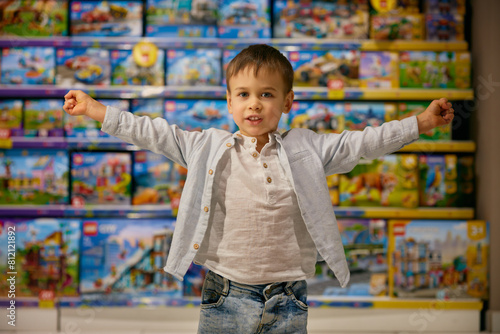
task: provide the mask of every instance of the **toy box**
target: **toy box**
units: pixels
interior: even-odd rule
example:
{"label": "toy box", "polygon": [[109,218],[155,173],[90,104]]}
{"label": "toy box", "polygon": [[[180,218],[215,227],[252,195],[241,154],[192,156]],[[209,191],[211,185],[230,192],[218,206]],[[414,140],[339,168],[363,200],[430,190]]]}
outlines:
{"label": "toy box", "polygon": [[43,84],[50,85],[54,84],[55,72],[55,55],[54,48],[50,47],[15,47],[11,48],[3,48],[0,67],[1,71],[1,84],[21,84],[26,85]]}
{"label": "toy box", "polygon": [[253,1],[247,0],[219,0],[218,35],[222,38],[271,38],[270,12],[270,4],[269,0],[257,0]]}
{"label": "toy box", "polygon": [[359,69],[360,87],[369,88],[399,88],[399,55],[395,52],[387,52],[384,51],[380,52],[361,52],[361,57]]}
{"label": "toy box", "polygon": [[199,131],[210,128],[217,128],[233,132],[236,130],[236,126],[228,112],[227,107],[227,102],[224,100],[165,100],[165,117],[169,123],[178,125],[181,129],[189,131]]}
{"label": "toy box", "polygon": [[333,273],[328,267],[325,262],[319,262],[316,266],[316,274],[314,278],[308,280],[308,295],[333,296],[382,296],[386,295],[388,291],[387,276],[387,242],[386,221],[379,219],[338,219],[338,225],[344,248],[347,261],[351,275],[350,282],[346,288],[341,288]]}
{"label": "toy box", "polygon": [[68,87],[83,87],[87,85],[104,86],[110,86],[111,67],[110,64],[109,50],[94,48],[58,48],[56,54],[56,84]]}
{"label": "toy box", "polygon": [[317,1],[311,2],[294,0],[294,1],[279,0],[274,2],[273,17],[274,17],[273,32],[275,37],[284,38],[282,37],[302,38],[306,37],[321,38],[350,39],[364,39],[368,38],[368,5],[366,0],[350,1]]}
{"label": "toy box", "polygon": [[456,204],[457,207],[475,207],[475,165],[474,156],[470,155],[467,155],[458,157],[457,165],[458,179],[458,198]]}
{"label": "toy box", "polygon": [[419,156],[420,184],[420,206],[431,207],[451,207],[456,206],[458,191],[457,168],[457,156],[452,154],[440,155],[425,155],[423,154]]}
{"label": "toy box", "polygon": [[[154,48],[148,48],[148,45],[144,45],[146,56],[146,62],[142,57],[142,52],[131,50],[111,50],[111,85],[144,85],[163,86],[165,78],[165,59],[164,50],[159,50]],[[138,48],[134,50],[139,50],[142,48]]]}
{"label": "toy box", "polygon": [[460,41],[464,40],[464,18],[462,15],[444,14],[427,14],[425,19],[426,21],[426,30],[427,34],[426,39],[430,41]]}
{"label": "toy box", "polygon": [[343,103],[335,102],[319,102],[297,101],[293,101],[292,108],[288,116],[289,120],[290,128],[307,128],[320,133],[340,133],[345,129],[344,108]]}
{"label": "toy box", "polygon": [[133,205],[156,204],[161,204],[170,205],[174,214],[177,212],[180,198],[185,182],[187,174],[187,170],[181,166],[173,162],[164,156],[147,151],[134,152],[134,176],[135,186],[132,201]]}
{"label": "toy box", "polygon": [[121,204],[126,205],[131,203],[131,156],[129,152],[99,152],[71,152],[71,158],[72,168],[71,173],[72,177],[71,182],[71,205],[78,207],[89,205],[112,205]]}
{"label": "toy box", "polygon": [[429,14],[454,14],[465,15],[466,11],[466,6],[465,4],[466,0],[425,0],[425,12]]}
{"label": "toy box", "polygon": [[208,271],[208,269],[200,265],[192,263],[189,268],[184,277],[183,286],[183,297],[201,297],[204,279]]}
{"label": "toy box", "polygon": [[470,74],[471,76],[471,61],[469,52],[440,52],[438,55],[438,72],[437,87],[442,88],[461,88],[463,89],[471,87]]}
{"label": "toy box", "polygon": [[[51,218],[17,219],[1,218],[0,223],[0,244],[2,256],[0,258],[0,292],[5,298],[8,294],[10,285],[7,280],[9,272],[16,272],[15,297],[31,297],[38,298],[41,290],[52,290],[57,297],[78,297],[79,273],[80,221],[76,219],[57,219]],[[12,242],[12,236],[15,236],[15,243]]]}
{"label": "toy box", "polygon": [[218,0],[190,0],[186,1],[154,0],[147,0],[146,19],[146,36],[157,37],[217,37]]}
{"label": "toy box", "polygon": [[339,191],[340,175],[338,174],[334,174],[326,177],[328,189],[329,189],[330,198],[333,206],[338,206],[340,203],[340,195]]}
{"label": "toy box", "polygon": [[[106,133],[101,131],[101,123],[92,119],[92,118],[84,116],[71,116],[65,112],[64,117],[64,127],[65,135],[69,141],[85,139],[95,140],[97,144],[104,138],[110,141],[121,141],[117,138],[111,136]],[[98,99],[98,101],[106,106],[110,106],[118,108],[118,109],[128,111],[129,109],[129,100]]]}
{"label": "toy box", "polygon": [[40,1],[38,0],[13,0],[5,1],[1,4],[3,12],[2,21],[2,27],[0,31],[0,35],[29,36],[67,36],[68,25],[67,0]]}
{"label": "toy box", "polygon": [[221,82],[221,65],[222,51],[219,49],[204,49],[182,50],[175,50],[169,49],[167,52],[167,77],[166,79],[167,85],[190,86],[220,86]]}
{"label": "toy box", "polygon": [[294,84],[297,86],[310,86],[335,87],[335,89],[340,89],[344,87],[359,87],[359,75],[360,53],[356,50],[340,51],[342,50],[334,50],[330,51],[292,51],[287,54],[294,70]]}
{"label": "toy box", "polygon": [[227,86],[226,76],[227,68],[230,62],[235,56],[241,52],[241,50],[228,49],[224,49],[222,55],[222,84],[223,86]]}
{"label": "toy box", "polygon": [[373,161],[367,160],[361,160],[357,166],[351,171],[340,176],[340,206],[383,206],[413,208],[418,206],[419,201],[418,174],[418,158],[416,154],[395,154],[385,156]]}
{"label": "toy box", "polygon": [[393,120],[397,118],[397,108],[395,103],[372,102],[372,103],[349,103],[344,103],[344,116],[345,122],[344,128],[347,130],[362,130],[367,126],[378,126],[387,121]]}
{"label": "toy box", "polygon": [[384,0],[370,0],[374,13],[380,13],[392,15],[395,15],[403,13],[420,13],[420,0],[392,0],[388,1]]}
{"label": "toy box", "polygon": [[164,117],[164,99],[133,99],[131,102],[131,112],[138,116],[148,116],[153,119],[159,117]]}
{"label": "toy box", "polygon": [[173,219],[86,219],[82,221],[81,262],[80,290],[82,294],[82,300],[99,300],[103,302],[125,302],[129,306],[133,306],[135,301],[145,297],[154,299],[177,298],[182,298],[182,282],[163,271],[170,249],[175,222]]}
{"label": "toy box", "polygon": [[39,99],[35,100],[25,100],[24,105],[24,132],[26,137],[64,137],[63,120],[63,113],[64,115],[63,107],[64,101],[57,99],[48,99],[46,100]]}
{"label": "toy box", "polygon": [[488,277],[489,237],[489,227],[487,222],[480,221],[395,220],[388,223],[389,241],[388,245],[389,271],[389,282],[390,296],[406,298],[420,298],[437,299],[442,301],[469,298],[488,298],[489,281]]}
{"label": "toy box", "polygon": [[68,204],[69,167],[68,155],[66,151],[47,149],[41,150],[6,150],[0,152],[0,204],[15,205],[35,205]]}
{"label": "toy box", "polygon": [[143,25],[142,21],[143,13],[143,0],[124,1],[118,0],[87,0],[85,1],[71,1],[70,7],[71,33],[72,36],[96,36],[105,37],[128,36],[143,36]]}
{"label": "toy box", "polygon": [[0,100],[0,129],[9,131],[8,137],[23,136],[24,134],[22,120],[23,100],[18,100],[11,99],[7,100]]}
{"label": "toy box", "polygon": [[399,72],[400,76],[400,84],[401,88],[430,88],[437,87],[437,83],[439,75],[439,66],[438,55],[439,53],[431,51],[402,51],[400,54]]}
{"label": "toy box", "polygon": [[[425,102],[402,102],[398,104],[398,119],[401,120],[408,117],[416,116],[424,111],[428,107],[429,103]],[[424,133],[420,134],[420,140],[443,140],[447,141],[452,139],[451,137],[452,133],[451,128],[451,122],[450,124],[434,128]]]}
{"label": "toy box", "polygon": [[423,40],[425,37],[424,30],[425,24],[423,15],[419,14],[402,14],[379,14],[371,16],[370,35],[370,39],[381,40]]}

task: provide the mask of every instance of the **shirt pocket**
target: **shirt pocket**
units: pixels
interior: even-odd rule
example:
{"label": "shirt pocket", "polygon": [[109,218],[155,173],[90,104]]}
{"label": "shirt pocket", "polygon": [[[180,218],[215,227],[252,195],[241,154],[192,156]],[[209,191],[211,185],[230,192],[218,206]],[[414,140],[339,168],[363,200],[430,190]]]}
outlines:
{"label": "shirt pocket", "polygon": [[312,155],[310,151],[306,150],[302,151],[300,151],[293,154],[289,156],[289,160],[290,164],[292,164],[299,161],[312,160]]}

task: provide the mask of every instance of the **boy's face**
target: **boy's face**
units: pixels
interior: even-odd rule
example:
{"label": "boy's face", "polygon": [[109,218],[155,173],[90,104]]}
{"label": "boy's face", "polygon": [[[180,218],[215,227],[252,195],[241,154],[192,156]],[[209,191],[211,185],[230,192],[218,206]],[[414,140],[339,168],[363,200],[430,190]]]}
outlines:
{"label": "boy's face", "polygon": [[268,70],[264,68],[260,69],[257,76],[254,75],[254,69],[248,67],[231,77],[228,86],[231,90],[227,92],[227,101],[229,113],[233,115],[234,120],[243,135],[256,137],[261,146],[268,142],[268,134],[276,130],[278,126],[282,113],[288,113],[291,108],[294,96],[293,91],[285,93],[285,85],[281,76],[277,72]]}

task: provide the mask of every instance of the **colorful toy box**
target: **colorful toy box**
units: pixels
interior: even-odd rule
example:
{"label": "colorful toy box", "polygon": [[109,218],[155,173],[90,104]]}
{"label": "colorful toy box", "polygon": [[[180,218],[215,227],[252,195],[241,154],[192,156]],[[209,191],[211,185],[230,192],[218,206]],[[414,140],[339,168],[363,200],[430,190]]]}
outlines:
{"label": "colorful toy box", "polygon": [[402,51],[400,54],[399,72],[400,76],[400,84],[401,88],[430,88],[437,87],[437,83],[439,76],[439,68],[438,55],[439,53],[431,51]]}
{"label": "colorful toy box", "polygon": [[383,51],[379,52],[368,52],[361,52],[361,58],[359,70],[360,86],[366,88],[399,88],[399,55],[395,52],[387,52]]}
{"label": "colorful toy box", "polygon": [[469,298],[478,298],[487,299],[489,287],[488,270],[488,261],[490,248],[489,241],[489,228],[488,223],[481,221],[447,221],[425,220],[395,220],[389,222],[388,228],[389,236],[388,252],[389,264],[389,282],[390,296],[405,298],[419,298],[438,299],[442,301]]}
{"label": "colorful toy box", "polygon": [[301,38],[307,37],[322,38],[349,39],[366,39],[368,36],[368,5],[366,0],[350,1],[316,1],[312,2],[295,0],[291,1],[279,0],[274,2],[273,17],[274,17],[273,32],[275,37],[284,38],[282,37]]}
{"label": "colorful toy box", "polygon": [[2,27],[0,31],[0,35],[29,36],[66,36],[68,24],[68,9],[67,0],[44,1],[34,0],[12,0],[10,1],[3,1],[2,8],[3,12],[2,21]]}
{"label": "colorful toy box", "polygon": [[439,155],[425,155],[423,154],[419,156],[420,184],[420,206],[431,207],[452,207],[456,205],[458,194],[457,165],[457,156],[453,154]]}
{"label": "colorful toy box", "polygon": [[387,260],[387,242],[386,221],[379,219],[338,219],[338,225],[345,253],[351,276],[350,282],[345,289],[340,287],[334,275],[325,262],[319,262],[316,266],[316,276],[312,279],[308,279],[308,295],[331,296],[384,296],[388,293]]}
{"label": "colorful toy box", "polygon": [[294,84],[297,86],[312,86],[333,87],[336,89],[340,89],[344,87],[359,87],[359,76],[360,54],[359,50],[353,50],[343,51],[339,50],[325,51],[292,51],[287,54],[294,70]]}
{"label": "colorful toy box", "polygon": [[142,21],[143,13],[143,0],[124,1],[118,0],[87,0],[85,1],[71,1],[70,7],[71,33],[72,36],[95,36],[106,37],[129,36],[143,36],[143,25]]}
{"label": "colorful toy box", "polygon": [[7,137],[23,136],[24,134],[22,120],[23,101],[15,99],[9,99],[7,100],[0,100],[0,129],[3,131],[8,131]]}
{"label": "colorful toy box", "polygon": [[424,31],[425,23],[423,15],[419,14],[407,14],[401,13],[395,14],[391,13],[389,14],[377,14],[371,16],[370,35],[370,39],[381,40],[423,40],[425,37]]}
{"label": "colorful toy box", "polygon": [[[117,138],[111,136],[106,133],[101,131],[101,123],[85,116],[71,116],[65,112],[64,117],[64,129],[66,138],[71,142],[75,141],[78,142],[84,139],[95,140],[96,143],[100,143],[104,138],[108,141],[121,141]],[[127,100],[100,99],[97,101],[107,106],[117,107],[118,109],[128,111],[129,109],[129,101]]]}
{"label": "colorful toy box", "polygon": [[[429,103],[419,102],[400,102],[398,105],[398,119],[401,120],[408,117],[416,116],[424,111],[428,107]],[[420,137],[421,140],[442,140],[447,141],[452,139],[451,122],[450,124],[438,127],[421,134]]]}
{"label": "colorful toy box", "polygon": [[288,114],[290,128],[307,128],[319,133],[340,133],[345,129],[344,108],[343,103],[335,102],[318,102],[298,101],[294,101],[289,116]]}
{"label": "colorful toy box", "polygon": [[64,101],[59,99],[48,99],[46,100],[39,99],[35,100],[25,100],[24,105],[24,132],[26,137],[64,137],[63,118],[64,113],[63,108]]}
{"label": "colorful toy box", "polygon": [[227,86],[226,76],[227,68],[230,62],[237,54],[241,52],[241,50],[228,49],[224,49],[222,55],[222,84],[223,86]]}
{"label": "colorful toy box", "polygon": [[54,84],[55,72],[55,55],[54,48],[50,47],[15,47],[11,48],[3,48],[0,66],[1,72],[1,84],[9,84],[38,85],[43,84],[50,85]]}
{"label": "colorful toy box", "polygon": [[345,174],[340,175],[340,206],[383,206],[413,208],[417,207],[419,202],[418,173],[418,158],[416,154],[395,154],[388,155],[376,160],[361,160],[357,166],[351,171]]}
{"label": "colorful toy box", "polygon": [[420,13],[420,0],[388,0],[390,1],[382,0],[370,0],[374,13],[380,13],[392,15],[396,14],[407,13]]}
{"label": "colorful toy box", "polygon": [[6,150],[0,152],[0,204],[13,205],[37,205],[68,204],[69,164],[67,151],[49,149],[37,150],[19,150]]}
{"label": "colorful toy box", "polygon": [[465,15],[466,11],[465,0],[445,0],[447,1],[439,0],[425,0],[425,12],[429,14],[454,14]]}
{"label": "colorful toy box", "polygon": [[110,85],[111,68],[110,61],[109,50],[94,48],[58,48],[56,54],[56,62],[57,66],[56,71],[56,84],[68,87],[83,87],[87,85],[106,86]]}
{"label": "colorful toy box", "polygon": [[271,38],[270,12],[270,4],[269,0],[258,0],[254,1],[246,0],[219,0],[218,35],[222,38]]}
{"label": "colorful toy box", "polygon": [[205,277],[208,272],[208,269],[200,265],[192,263],[189,268],[184,277],[183,286],[183,297],[201,297],[202,293],[203,284]]}
{"label": "colorful toy box", "polygon": [[174,213],[177,211],[180,198],[187,174],[187,170],[164,156],[147,151],[134,152],[134,177],[135,187],[132,201],[133,205],[158,204],[170,205]]}
{"label": "colorful toy box", "polygon": [[147,297],[154,299],[177,298],[182,298],[182,282],[163,271],[170,249],[175,222],[173,219],[164,219],[86,219],[82,221],[81,263],[80,289],[82,296],[82,300],[95,300],[103,302],[126,302],[127,305],[132,306],[141,298]]}
{"label": "colorful toy box", "polygon": [[131,112],[138,116],[148,116],[153,119],[159,117],[164,117],[164,99],[133,99],[131,102]]}
{"label": "colorful toy box", "polygon": [[217,37],[218,0],[188,0],[181,1],[159,0],[147,0],[146,19],[146,36],[157,37]]}
{"label": "colorful toy box", "polygon": [[236,130],[236,126],[229,114],[227,108],[227,102],[224,100],[165,100],[165,118],[169,123],[178,125],[181,129],[189,131],[199,131],[210,128],[217,128],[233,132]]}
{"label": "colorful toy box", "polygon": [[76,207],[81,207],[87,205],[116,205],[118,204],[127,205],[131,203],[131,156],[129,152],[71,152],[71,158],[72,168],[71,173],[72,177],[71,182],[71,204]]}
{"label": "colorful toy box", "polygon": [[378,126],[387,121],[397,119],[397,108],[395,103],[385,103],[381,102],[365,103],[352,103],[348,102],[344,104],[344,115],[345,123],[344,128],[347,130],[362,130],[367,126]]}
{"label": "colorful toy box", "polygon": [[426,22],[426,32],[427,34],[426,39],[430,41],[463,41],[465,37],[464,34],[465,29],[464,26],[464,18],[462,15],[444,14],[427,14],[425,18]]}
{"label": "colorful toy box", "polygon": [[[80,221],[76,219],[57,219],[51,218],[17,219],[1,218],[0,223],[0,245],[2,252],[0,259],[0,293],[7,298],[10,285],[8,272],[16,272],[15,297],[33,297],[38,299],[40,291],[49,290],[53,291],[56,297],[78,297],[79,273],[80,226]],[[15,243],[12,242],[12,236],[15,236]]]}
{"label": "colorful toy box", "polygon": [[144,46],[147,61],[142,56],[141,48],[137,48],[137,53],[132,50],[111,50],[111,85],[144,85],[163,86],[165,79],[165,59],[164,50],[160,50],[153,48],[149,49],[147,44]]}
{"label": "colorful toy box", "polygon": [[438,54],[438,61],[439,73],[437,83],[437,87],[442,88],[456,88],[465,89],[471,87],[471,60],[469,52],[442,52]]}
{"label": "colorful toy box", "polygon": [[167,77],[166,79],[167,85],[190,86],[220,86],[221,82],[221,65],[222,51],[219,49],[204,49],[182,50],[173,50],[171,49],[167,51]]}

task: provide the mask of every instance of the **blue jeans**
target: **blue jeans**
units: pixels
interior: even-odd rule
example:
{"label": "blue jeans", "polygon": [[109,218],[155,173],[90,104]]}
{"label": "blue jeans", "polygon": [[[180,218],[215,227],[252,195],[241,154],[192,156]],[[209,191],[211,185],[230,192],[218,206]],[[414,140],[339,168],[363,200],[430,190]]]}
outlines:
{"label": "blue jeans", "polygon": [[210,271],[205,278],[202,291],[201,310],[198,334],[228,334],[233,333],[238,334],[271,333],[275,334],[284,333],[302,334],[307,332],[307,318],[308,314],[307,297],[307,285],[305,281],[284,282],[259,285],[247,285],[234,282]]}

